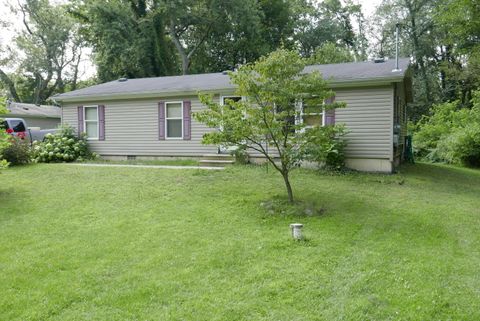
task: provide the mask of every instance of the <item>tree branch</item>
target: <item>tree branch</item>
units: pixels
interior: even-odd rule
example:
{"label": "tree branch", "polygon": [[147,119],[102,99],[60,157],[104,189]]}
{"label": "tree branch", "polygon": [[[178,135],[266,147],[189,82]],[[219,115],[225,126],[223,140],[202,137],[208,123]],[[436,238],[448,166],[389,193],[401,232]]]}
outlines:
{"label": "tree branch", "polygon": [[247,145],[247,147],[255,150],[259,152],[264,155],[271,164],[281,173],[283,173],[282,169],[278,167],[278,166],[270,155],[268,155],[268,154],[261,143],[257,142],[252,139],[248,137],[246,137],[244,138],[250,141],[256,145],[259,146],[259,149],[254,147],[250,145]]}
{"label": "tree branch", "polygon": [[17,102],[21,102],[21,100],[16,90],[14,82],[11,79],[1,68],[0,71],[0,79],[7,87],[12,99]]}

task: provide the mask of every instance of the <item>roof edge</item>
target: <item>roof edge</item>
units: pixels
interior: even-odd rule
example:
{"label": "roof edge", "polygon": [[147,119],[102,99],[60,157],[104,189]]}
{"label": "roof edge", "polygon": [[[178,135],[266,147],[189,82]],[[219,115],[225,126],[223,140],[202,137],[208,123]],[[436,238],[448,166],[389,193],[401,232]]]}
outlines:
{"label": "roof edge", "polygon": [[[50,98],[57,102],[86,102],[98,100],[118,100],[137,99],[161,97],[171,97],[183,95],[196,95],[200,92],[205,93],[214,93],[230,91],[230,92],[235,90],[235,88],[229,87],[219,88],[205,90],[197,90],[158,92],[140,92],[123,94],[123,93],[100,95],[86,95],[66,97],[62,98],[61,96],[56,97],[54,96]],[[331,79],[326,81],[331,88],[363,87],[387,85],[393,82],[402,82],[405,76],[404,72],[390,77],[381,77],[358,79],[349,79],[337,81]]]}
{"label": "roof edge", "polygon": [[23,118],[28,117],[32,118],[51,119],[61,119],[61,115],[55,116],[38,115],[30,114],[20,114],[10,113],[10,112],[7,114],[1,114],[0,116],[4,117],[5,118],[15,118],[13,117],[6,117],[9,116],[15,116],[19,118]]}
{"label": "roof edge", "polygon": [[223,88],[204,90],[199,91],[197,90],[180,91],[158,92],[139,92],[135,93],[119,94],[93,95],[72,96],[64,98],[54,96],[50,98],[58,102],[84,102],[96,100],[122,100],[138,98],[172,97],[182,95],[196,95],[200,92],[205,93],[216,93],[220,91],[233,91],[236,89],[231,87],[229,88]]}

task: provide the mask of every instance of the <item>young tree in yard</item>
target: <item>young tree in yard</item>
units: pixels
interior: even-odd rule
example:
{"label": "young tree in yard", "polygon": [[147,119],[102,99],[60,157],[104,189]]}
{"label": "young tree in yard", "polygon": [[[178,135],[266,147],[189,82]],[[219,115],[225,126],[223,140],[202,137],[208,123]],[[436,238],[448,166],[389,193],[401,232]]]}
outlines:
{"label": "young tree in yard", "polygon": [[324,101],[334,95],[319,72],[304,73],[305,61],[295,52],[284,50],[278,50],[252,64],[248,64],[229,74],[232,82],[237,86],[236,95],[247,98],[237,102],[230,101],[224,106],[216,103],[211,95],[200,95],[200,99],[208,108],[201,112],[194,114],[195,118],[210,127],[218,130],[205,134],[203,142],[207,144],[221,144],[229,146],[242,145],[263,155],[270,164],[282,175],[290,202],[294,201],[293,193],[290,181],[290,173],[305,157],[306,146],[309,142],[306,138],[305,125],[299,121],[300,106],[304,105],[310,108],[325,108],[330,109],[343,106],[342,102],[324,105]]}

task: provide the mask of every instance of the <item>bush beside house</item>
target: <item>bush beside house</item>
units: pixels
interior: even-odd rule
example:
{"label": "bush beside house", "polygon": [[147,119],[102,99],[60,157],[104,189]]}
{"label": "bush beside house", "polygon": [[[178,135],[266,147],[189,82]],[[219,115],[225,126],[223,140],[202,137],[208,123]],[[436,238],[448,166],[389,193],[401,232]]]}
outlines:
{"label": "bush beside house", "polygon": [[48,134],[43,142],[35,142],[33,145],[33,158],[34,162],[43,162],[47,163],[54,162],[63,162],[82,161],[86,159],[90,159],[96,157],[95,153],[91,153],[88,148],[87,139],[84,133],[79,137],[76,134],[76,130],[69,126],[65,126],[60,129],[60,131],[55,134]]}
{"label": "bush beside house", "polygon": [[21,165],[28,164],[31,160],[31,149],[30,142],[23,137],[7,135],[6,140],[7,141],[5,145],[2,149],[0,153],[2,158],[11,165]]}
{"label": "bush beside house", "polygon": [[[5,169],[9,165],[7,161],[3,158],[2,153],[3,155],[3,150],[9,146],[8,137],[8,136],[2,129],[2,123],[3,121],[0,117],[0,170]],[[5,99],[0,99],[0,114],[8,113],[5,107]]]}
{"label": "bush beside house", "polygon": [[438,162],[456,163],[471,166],[480,166],[480,91],[476,91],[472,100],[472,108],[461,108],[459,101],[445,103],[434,106],[431,110],[431,116],[423,118],[417,127],[417,130],[414,136],[415,148],[415,152],[418,157],[431,161]]}

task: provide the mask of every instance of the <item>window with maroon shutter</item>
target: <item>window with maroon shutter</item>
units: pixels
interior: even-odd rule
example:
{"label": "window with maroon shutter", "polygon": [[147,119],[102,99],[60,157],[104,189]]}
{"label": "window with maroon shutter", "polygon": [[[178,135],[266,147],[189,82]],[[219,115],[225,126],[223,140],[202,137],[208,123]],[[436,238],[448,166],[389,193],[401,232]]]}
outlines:
{"label": "window with maroon shutter", "polygon": [[[335,109],[327,109],[329,110],[325,110],[325,120],[324,125],[334,125],[335,123]],[[325,105],[329,105],[334,103],[335,101],[335,96],[334,96],[325,100]]]}
{"label": "window with maroon shutter", "polygon": [[162,101],[158,103],[158,139],[160,140],[164,140],[165,138],[165,103],[166,102]]}
{"label": "window with maroon shutter", "polygon": [[99,105],[98,108],[99,129],[99,137],[98,139],[102,141],[105,140],[105,106],[103,105]]}
{"label": "window with maroon shutter", "polygon": [[187,101],[183,101],[183,139],[186,140],[190,140],[191,138],[191,101],[185,100]]}
{"label": "window with maroon shutter", "polygon": [[78,106],[77,109],[77,127],[78,135],[80,136],[84,131],[84,113],[83,106]]}

